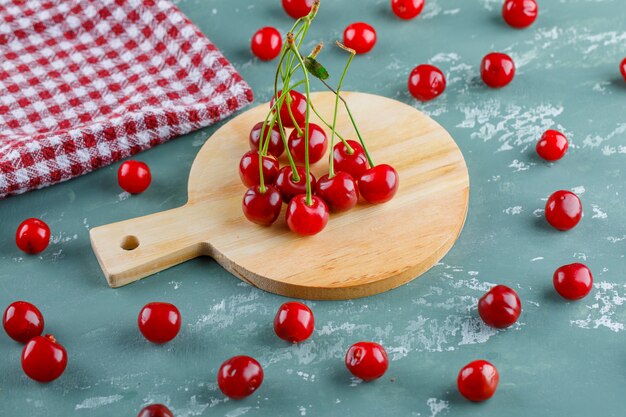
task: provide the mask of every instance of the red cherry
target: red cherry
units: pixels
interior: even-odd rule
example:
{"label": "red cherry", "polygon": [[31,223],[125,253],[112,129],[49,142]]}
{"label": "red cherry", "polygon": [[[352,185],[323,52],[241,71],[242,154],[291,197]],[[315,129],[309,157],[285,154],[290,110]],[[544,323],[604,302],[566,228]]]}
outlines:
{"label": "red cherry", "polygon": [[424,0],[391,0],[391,7],[394,14],[399,18],[407,20],[412,19],[416,17],[422,12],[424,5]]}
{"label": "red cherry", "polygon": [[266,26],[260,29],[254,34],[251,40],[251,49],[254,55],[260,59],[266,61],[272,60],[280,54],[282,46],[282,39],[278,30],[273,27]]}
{"label": "red cherry", "polygon": [[311,205],[306,204],[306,194],[300,194],[293,197],[289,203],[286,212],[286,218],[287,224],[292,231],[300,235],[307,236],[316,234],[322,231],[325,227],[328,221],[329,213],[328,207],[322,198],[316,196],[312,196],[312,201]]}
{"label": "red cherry", "polygon": [[557,292],[564,298],[570,300],[578,300],[583,298],[588,295],[592,288],[593,284],[593,277],[591,272],[588,267],[580,263],[572,263],[558,268],[553,275],[553,284]]}
{"label": "red cherry", "polygon": [[625,82],[626,82],[626,58],[624,58],[621,63],[620,66],[620,71]]}
{"label": "red cherry", "polygon": [[21,360],[23,370],[27,376],[36,381],[43,383],[51,382],[61,376],[65,369],[67,364],[67,354],[65,349],[62,345],[58,343],[52,335],[47,335],[43,336],[37,336],[28,341],[23,350]]}
{"label": "red cherry", "polygon": [[459,373],[457,380],[457,387],[462,396],[471,401],[478,402],[485,401],[492,397],[496,390],[499,380],[499,374],[496,368],[490,363],[484,360],[476,360],[463,367]]}
{"label": "red cherry", "polygon": [[478,303],[478,311],[480,316],[485,323],[492,327],[501,329],[506,328],[514,324],[519,318],[522,309],[520,300],[516,292],[512,289],[503,285],[496,285],[481,297]]}
{"label": "red cherry", "polygon": [[[285,149],[280,130],[280,129],[276,123],[272,128],[270,139],[267,150],[269,154],[273,155],[275,158],[279,158],[283,153]],[[252,129],[249,136],[250,149],[258,151],[261,136],[261,132],[264,122],[257,122]],[[263,137],[265,142],[267,133],[267,125]]]}
{"label": "red cherry", "polygon": [[386,202],[392,199],[398,189],[399,183],[399,176],[395,169],[389,165],[385,164],[381,164],[367,170],[359,179],[358,185],[360,193],[366,201],[376,204]]}
{"label": "red cherry", "polygon": [[356,22],[347,26],[344,31],[343,40],[344,45],[347,47],[355,50],[357,54],[363,54],[369,52],[375,45],[377,38],[376,30],[369,24],[362,22]]}
{"label": "red cherry", "polygon": [[480,68],[481,76],[485,84],[492,88],[500,88],[506,86],[513,80],[515,73],[515,65],[512,59],[508,54],[494,52],[486,55],[482,60]]}
{"label": "red cherry", "polygon": [[582,216],[582,205],[580,200],[577,195],[569,191],[564,190],[560,190],[555,192],[548,198],[545,209],[545,216],[547,221],[555,228],[559,230],[564,231],[571,229],[577,225]]}
{"label": "red cherry", "polygon": [[297,302],[288,302],[281,305],[276,314],[274,320],[274,329],[277,336],[286,341],[293,343],[299,343],[309,338],[314,330],[314,315],[310,308],[304,304]]}
{"label": "red cherry", "polygon": [[163,404],[152,404],[145,407],[139,412],[138,417],[174,417],[173,413]]}
{"label": "red cherry", "polygon": [[148,165],[143,162],[132,160],[128,160],[121,164],[118,170],[118,184],[123,190],[131,194],[139,194],[145,191],[150,186],[152,178]]}
{"label": "red cherry", "polygon": [[141,310],[138,317],[138,323],[139,329],[143,336],[151,342],[158,344],[162,344],[170,341],[176,337],[181,327],[181,316],[179,311],[175,305],[163,302],[152,302],[145,305]]}
{"label": "red cherry", "polygon": [[[276,178],[275,185],[280,192],[284,202],[287,203],[296,195],[306,193],[306,172],[305,168],[298,166],[296,167],[299,178],[298,182],[294,181],[291,166],[288,165],[282,168],[281,168]],[[310,172],[311,189],[315,189],[316,184],[316,180],[313,174]]]}
{"label": "red cherry", "polygon": [[345,363],[349,371],[355,376],[365,381],[371,381],[382,377],[388,368],[388,357],[386,351],[380,344],[373,342],[358,342],[351,346],[346,353]]}
{"label": "red cherry", "polygon": [[428,101],[433,99],[442,94],[446,87],[446,80],[442,71],[438,68],[432,65],[427,64],[423,64],[415,67],[410,74],[408,81],[408,88],[411,94],[417,99],[423,101]]}
{"label": "red cherry", "polygon": [[[260,184],[259,161],[259,151],[247,151],[240,160],[239,169],[240,178],[245,187],[252,187]],[[263,174],[265,184],[269,185],[275,182],[279,169],[279,163],[277,159],[269,155],[267,155],[262,157],[263,163]]]}
{"label": "red cherry", "polygon": [[16,341],[22,343],[26,343],[31,339],[42,334],[44,327],[44,320],[43,316],[36,306],[30,303],[23,301],[16,301],[9,305],[5,311],[3,317],[3,326],[7,334]]}
{"label": "red cherry", "polygon": [[[324,130],[316,124],[310,123],[309,126],[309,159],[310,163],[315,163],[322,159],[328,148],[328,141]],[[296,162],[305,163],[305,141],[304,128],[301,136],[295,128],[289,136],[288,143],[289,149]]]}
{"label": "red cherry", "polygon": [[365,153],[361,145],[357,141],[352,140],[345,141],[349,144],[353,151],[353,153],[349,154],[344,142],[337,143],[334,147],[333,152],[333,157],[334,169],[339,172],[340,171],[350,174],[353,178],[358,179],[362,175],[363,175],[368,168],[368,161]]}
{"label": "red cherry", "polygon": [[322,176],[317,182],[316,187],[316,194],[326,202],[331,212],[342,212],[350,210],[357,204],[359,195],[356,181],[348,174],[344,172],[338,172],[331,178],[327,175]]}
{"label": "red cherry", "polygon": [[[294,90],[290,90],[289,95],[282,104],[280,108],[280,115],[282,126],[286,128],[293,128],[294,124],[291,115],[293,115],[293,117],[299,126],[301,126],[305,123],[307,103],[306,96]],[[271,99],[270,106],[274,106],[274,98]],[[278,92],[278,97],[280,98],[282,94],[282,90]],[[289,105],[285,102],[290,101]],[[289,109],[291,109],[291,114],[290,116]]]}
{"label": "red cherry", "polygon": [[255,359],[248,356],[236,356],[229,359],[222,364],[218,372],[218,385],[223,394],[232,399],[236,400],[240,400],[254,393],[262,384],[264,375],[262,367]]}
{"label": "red cherry", "polygon": [[568,141],[565,135],[558,131],[554,130],[546,130],[536,145],[536,153],[542,158],[548,161],[555,161],[560,159],[564,156],[568,149]]}
{"label": "red cherry", "polygon": [[30,218],[23,221],[18,227],[16,233],[16,243],[19,249],[30,254],[36,254],[41,252],[47,248],[50,238],[50,230],[47,224],[41,220],[34,218]]}
{"label": "red cherry", "polygon": [[529,26],[536,20],[538,13],[538,6],[535,0],[506,0],[503,5],[502,13],[503,17],[507,24],[515,28],[521,29]]}
{"label": "red cherry", "polygon": [[260,186],[254,186],[248,189],[244,196],[242,204],[242,209],[247,219],[252,222],[264,226],[268,226],[274,223],[279,216],[282,206],[282,198],[280,193],[276,187],[270,185],[266,187],[265,193],[260,191]]}
{"label": "red cherry", "polygon": [[282,0],[282,5],[286,13],[293,18],[296,19],[303,17],[309,14],[313,5],[314,0]]}

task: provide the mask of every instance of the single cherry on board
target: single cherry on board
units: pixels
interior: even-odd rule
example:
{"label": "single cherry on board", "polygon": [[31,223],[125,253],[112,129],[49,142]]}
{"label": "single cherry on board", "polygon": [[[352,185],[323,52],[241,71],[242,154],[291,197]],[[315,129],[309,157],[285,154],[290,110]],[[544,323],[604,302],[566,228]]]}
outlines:
{"label": "single cherry on board", "polygon": [[391,0],[391,7],[394,14],[398,17],[405,20],[409,20],[415,18],[423,11],[425,0]]}
{"label": "single cherry on board", "polygon": [[[316,124],[310,122],[309,127],[309,139],[308,137],[309,159],[310,163],[315,163],[322,159],[327,151],[328,145],[327,137],[323,129]],[[298,132],[295,128],[291,133],[288,140],[288,147],[295,161],[301,163],[305,163],[305,129],[303,125],[302,134],[298,134]]]}
{"label": "single cherry on board", "polygon": [[282,4],[283,8],[288,15],[295,19],[297,19],[306,16],[311,11],[314,1],[315,0],[282,0]]}
{"label": "single cherry on board", "polygon": [[2,322],[6,333],[14,340],[21,343],[26,343],[31,339],[42,334],[44,329],[44,320],[43,316],[37,307],[29,302],[21,301],[15,301],[8,306],[4,313]]}
{"label": "single cherry on board", "polygon": [[260,59],[266,61],[272,60],[280,54],[282,46],[282,39],[279,31],[273,27],[266,26],[260,29],[251,37],[251,49],[254,55]]}
{"label": "single cherry on board", "polygon": [[218,385],[223,394],[232,399],[236,400],[240,400],[252,394],[261,386],[264,376],[263,370],[258,361],[251,357],[247,356],[236,356],[229,359],[222,364],[218,372]]}
{"label": "single cherry on board", "polygon": [[34,218],[30,218],[23,221],[18,227],[16,233],[16,244],[19,249],[29,254],[37,254],[43,251],[48,247],[50,239],[50,228],[46,223],[39,219]]}
{"label": "single cherry on board", "polygon": [[[279,127],[276,123],[272,128],[267,149],[268,153],[278,159],[284,152],[284,145]],[[261,138],[264,142],[266,139],[268,126],[267,124],[262,136],[261,132],[264,122],[259,122],[254,125],[249,135],[249,139],[250,149],[258,151]]]}
{"label": "single cherry on board", "polygon": [[[275,185],[281,194],[283,201],[287,204],[296,195],[306,193],[306,171],[304,167],[298,166],[297,165],[296,170],[299,176],[298,181],[295,181],[293,177],[293,172],[291,166],[287,165],[279,170],[278,174],[275,181]],[[315,189],[316,184],[316,180],[313,174],[311,172],[310,175],[311,189]]]}
{"label": "single cherry on board", "polygon": [[437,97],[443,93],[446,87],[446,81],[445,76],[439,68],[429,64],[423,64],[415,67],[410,74],[408,80],[408,89],[412,96],[421,101],[428,101]]}
{"label": "single cherry on board", "polygon": [[314,330],[314,315],[310,308],[304,304],[299,302],[288,302],[281,305],[276,314],[274,320],[274,331],[279,338],[292,343],[299,343],[309,338],[312,334]]}
{"label": "single cherry on board", "polygon": [[358,187],[356,182],[350,174],[343,172],[337,172],[331,179],[327,174],[318,179],[315,188],[315,193],[325,201],[331,212],[342,212],[350,210],[357,204],[359,196]]}
{"label": "single cherry on board", "polygon": [[344,31],[343,40],[343,44],[347,47],[353,49],[358,54],[364,54],[372,50],[375,45],[377,38],[376,30],[370,25],[364,22],[356,22],[347,26]]}
{"label": "single cherry on board", "polygon": [[21,361],[23,370],[27,376],[36,381],[43,383],[51,382],[61,376],[67,365],[67,354],[65,348],[60,344],[56,340],[52,335],[46,335],[44,336],[37,336],[28,341],[22,352]]}
{"label": "single cherry on board", "polygon": [[299,194],[292,198],[288,205],[286,213],[286,222],[291,231],[303,236],[309,236],[314,235],[322,231],[328,222],[329,216],[329,209],[323,199],[317,196],[313,195],[311,205],[306,204],[306,194]]}
{"label": "single cherry on board", "polygon": [[536,151],[539,156],[545,160],[552,162],[561,159],[566,153],[568,149],[568,141],[566,136],[559,131],[550,129],[544,132],[541,138],[536,145]]}
{"label": "single cherry on board", "polygon": [[388,357],[385,349],[380,344],[373,342],[358,342],[351,346],[348,350],[345,357],[345,364],[349,371],[355,376],[367,382],[380,378],[384,375],[388,368]]}
{"label": "single cherry on board", "polygon": [[626,81],[626,58],[624,58],[621,63],[620,66],[620,70],[621,74],[624,79],[625,83]]}
{"label": "single cherry on board", "polygon": [[564,298],[570,300],[578,300],[583,298],[589,294],[593,286],[593,277],[591,272],[587,266],[581,263],[571,263],[573,264],[564,265],[558,268],[553,275],[553,284],[557,292]]}
{"label": "single cherry on board", "polygon": [[578,224],[582,216],[582,205],[578,196],[572,192],[565,190],[560,190],[555,192],[548,198],[545,209],[545,217],[549,224],[558,230],[565,231],[572,229]]}
{"label": "single cherry on board", "polygon": [[468,364],[462,368],[458,375],[457,382],[458,389],[461,395],[467,399],[474,402],[481,402],[487,400],[492,397],[496,390],[499,382],[499,374],[495,366],[484,360],[477,360]]}
{"label": "single cherry on board", "polygon": [[157,344],[162,344],[170,341],[176,337],[179,332],[181,325],[181,316],[177,307],[173,304],[162,302],[152,302],[145,305],[141,310],[138,316],[138,326],[140,331],[145,338],[151,342]]}
{"label": "single cherry on board", "polygon": [[139,412],[138,417],[174,417],[173,413],[163,404],[152,404],[145,407]]}
{"label": "single cherry on board", "polygon": [[502,10],[502,15],[506,23],[512,27],[519,29],[525,28],[531,25],[536,20],[538,13],[538,6],[536,0],[505,0]]}
{"label": "single cherry on board", "polygon": [[396,193],[399,185],[399,176],[395,169],[389,165],[385,164],[381,164],[369,169],[359,178],[358,183],[359,191],[365,200],[371,203],[377,204],[386,202],[392,199]]}
{"label": "single cherry on board", "polygon": [[333,162],[335,171],[339,172],[340,171],[351,175],[355,180],[361,177],[369,167],[367,158],[363,148],[359,142],[352,140],[345,141],[349,144],[353,152],[350,154],[346,145],[342,142],[335,144],[333,151]]}
{"label": "single cherry on board", "polygon": [[478,303],[478,311],[481,318],[486,324],[492,327],[501,329],[506,328],[514,324],[518,319],[522,310],[521,302],[516,292],[512,289],[503,285],[496,285],[481,297]]}
{"label": "single cherry on board", "polygon": [[[293,120],[295,119],[296,123],[301,126],[305,123],[307,103],[306,96],[294,90],[289,90],[289,97],[285,98],[280,108],[280,113],[279,111],[282,126],[286,128],[293,128],[294,126]],[[270,103],[270,107],[274,105],[275,99],[274,96]],[[278,92],[278,97],[280,98],[282,94],[282,90]],[[286,104],[288,100],[290,104]],[[291,116],[289,111],[289,110],[291,110]]]}
{"label": "single cherry on board", "polygon": [[503,53],[494,52],[486,55],[482,60],[480,68],[481,77],[486,85],[492,88],[501,88],[509,84],[513,79],[515,75],[515,66],[514,62],[510,56]]}
{"label": "single cherry on board", "polygon": [[143,162],[134,160],[128,160],[121,164],[118,170],[118,184],[123,190],[131,194],[139,194],[145,191],[150,186],[152,179],[151,172],[147,164]]}
{"label": "single cherry on board", "polygon": [[271,185],[266,186],[266,190],[262,193],[259,184],[248,189],[244,195],[242,203],[242,209],[246,218],[252,222],[262,226],[269,226],[275,222],[279,216],[282,206],[282,197],[277,188]]}
{"label": "single cherry on board", "polygon": [[[242,183],[247,187],[252,187],[260,184],[259,159],[259,151],[250,151],[245,153],[242,157],[239,164],[239,173]],[[279,171],[279,163],[277,159],[270,155],[262,156],[264,182],[269,185],[274,183]]]}

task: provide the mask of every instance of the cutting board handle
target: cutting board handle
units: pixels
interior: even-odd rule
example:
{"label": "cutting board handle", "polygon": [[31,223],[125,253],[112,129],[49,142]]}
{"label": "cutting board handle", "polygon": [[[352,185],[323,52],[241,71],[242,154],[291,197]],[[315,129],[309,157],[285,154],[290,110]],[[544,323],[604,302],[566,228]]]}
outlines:
{"label": "cutting board handle", "polygon": [[128,220],[97,227],[90,230],[90,238],[92,247],[110,286],[115,287],[122,286],[183,262],[204,254],[204,245],[198,236],[203,233],[206,237],[206,230],[202,230],[201,225],[191,221],[187,205],[174,209]]}

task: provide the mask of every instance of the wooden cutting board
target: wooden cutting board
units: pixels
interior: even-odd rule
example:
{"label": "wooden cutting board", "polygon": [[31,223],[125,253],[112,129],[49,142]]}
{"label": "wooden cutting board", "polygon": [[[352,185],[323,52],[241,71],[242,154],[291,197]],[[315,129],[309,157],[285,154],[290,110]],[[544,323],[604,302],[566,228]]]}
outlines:
{"label": "wooden cutting board", "polygon": [[[463,226],[468,207],[469,177],[463,156],[451,136],[437,123],[411,106],[385,97],[355,92],[344,92],[375,162],[392,164],[399,173],[400,187],[394,199],[382,205],[372,205],[362,201],[350,212],[331,215],[328,225],[319,235],[302,238],[289,230],[282,215],[272,227],[266,228],[248,222],[242,214],[241,204],[245,189],[239,179],[238,164],[241,157],[249,148],[248,135],[253,124],[263,120],[269,107],[263,104],[232,119],[213,134],[200,150],[192,166],[188,186],[188,203],[181,207],[142,217],[94,228],[90,232],[92,246],[110,286],[119,287],[198,256],[210,256],[236,276],[256,287],[290,297],[309,299],[346,299],[368,296],[388,290],[414,279],[437,263],[454,244]],[[335,96],[331,93],[314,93],[312,99],[316,108],[328,120],[332,120]],[[349,138],[355,137],[346,113],[340,108],[337,130]],[[313,166],[314,174],[319,177],[327,172],[327,157]],[[283,155],[281,165],[288,164]],[[322,125],[314,116],[312,122]]]}

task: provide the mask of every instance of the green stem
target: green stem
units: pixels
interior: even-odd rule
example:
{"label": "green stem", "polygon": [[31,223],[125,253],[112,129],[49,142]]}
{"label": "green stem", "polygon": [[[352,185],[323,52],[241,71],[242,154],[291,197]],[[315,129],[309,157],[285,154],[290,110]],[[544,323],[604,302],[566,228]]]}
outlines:
{"label": "green stem", "polygon": [[[328,123],[321,115],[313,105],[311,101],[311,109],[325,126],[326,125],[329,129],[333,129],[333,126]],[[347,149],[349,154],[351,154],[354,152],[352,148],[342,135],[335,131],[336,134],[339,139],[343,142]]]}
{"label": "green stem", "polygon": [[330,147],[331,151],[329,157],[329,178],[334,177],[334,160],[333,155],[334,143],[334,139],[336,131],[336,127],[337,115],[339,103],[339,96],[342,84],[344,80],[345,76],[355,54],[350,54],[339,81],[337,86],[335,98],[335,104],[333,118],[333,123],[331,131],[331,136]]}

